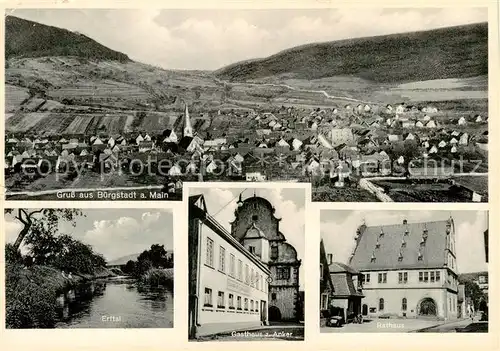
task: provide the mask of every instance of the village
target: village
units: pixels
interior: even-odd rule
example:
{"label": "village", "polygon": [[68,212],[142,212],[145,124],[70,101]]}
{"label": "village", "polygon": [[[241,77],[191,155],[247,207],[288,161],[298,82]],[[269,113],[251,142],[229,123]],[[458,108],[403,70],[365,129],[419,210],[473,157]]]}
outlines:
{"label": "village", "polygon": [[187,104],[171,128],[154,132],[141,131],[140,126],[133,131],[116,134],[107,132],[105,127],[92,134],[57,133],[34,128],[21,132],[6,132],[5,169],[7,188],[12,192],[23,190],[48,190],[62,188],[99,188],[106,182],[105,186],[164,185],[171,191],[181,191],[182,181],[276,181],[313,182],[313,201],[405,201],[478,202],[487,201],[488,116],[480,113],[462,113],[453,109],[440,110],[432,104],[417,105],[346,104],[342,106],[321,108],[290,106],[190,112]]}

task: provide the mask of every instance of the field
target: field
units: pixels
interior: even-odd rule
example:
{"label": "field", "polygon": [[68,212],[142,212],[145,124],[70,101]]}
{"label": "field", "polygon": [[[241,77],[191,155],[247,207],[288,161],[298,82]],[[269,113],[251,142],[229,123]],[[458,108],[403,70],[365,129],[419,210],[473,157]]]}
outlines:
{"label": "field", "polygon": [[[383,188],[386,194],[396,202],[473,202],[467,193],[452,185],[447,181],[439,181],[439,182],[416,180],[377,180],[371,182],[376,185]],[[482,200],[487,202],[487,197]],[[469,177],[473,179],[478,177]]]}
{"label": "field", "polygon": [[331,186],[322,186],[313,188],[312,195],[312,201],[323,202],[381,202],[376,197],[367,191],[362,189],[354,188],[338,188]]}
{"label": "field", "polygon": [[5,112],[15,111],[22,102],[29,97],[28,89],[12,85],[6,84],[5,89]]}

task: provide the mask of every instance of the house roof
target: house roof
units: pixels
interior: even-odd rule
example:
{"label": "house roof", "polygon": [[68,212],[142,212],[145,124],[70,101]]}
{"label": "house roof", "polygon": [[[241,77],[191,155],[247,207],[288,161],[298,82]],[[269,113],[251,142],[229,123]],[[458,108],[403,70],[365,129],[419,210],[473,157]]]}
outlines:
{"label": "house roof", "polygon": [[[447,264],[445,252],[446,246],[446,233],[448,220],[431,222],[400,224],[367,227],[363,225],[360,228],[356,246],[354,253],[349,263],[352,267],[360,271],[367,270],[394,269],[397,268],[406,269],[429,268],[442,268]],[[428,235],[425,246],[421,247],[421,242],[425,228]],[[422,260],[418,260],[419,252],[422,252]],[[402,240],[406,241],[406,247],[402,247]],[[404,258],[400,261],[399,258],[400,252]],[[451,229],[454,221],[450,220]],[[380,245],[376,248],[377,240]],[[376,258],[372,263],[372,256]],[[405,236],[405,230],[409,231]],[[383,236],[380,235],[382,230]]]}
{"label": "house roof", "polygon": [[360,274],[360,272],[353,268],[345,264],[338,262],[333,262],[333,263],[329,265],[330,274],[331,273],[345,273],[356,274]]}
{"label": "house roof", "polygon": [[354,285],[351,274],[339,273],[331,273],[331,279],[333,284],[334,290],[334,297],[339,297],[358,296],[363,297],[362,293],[357,291],[356,287]]}

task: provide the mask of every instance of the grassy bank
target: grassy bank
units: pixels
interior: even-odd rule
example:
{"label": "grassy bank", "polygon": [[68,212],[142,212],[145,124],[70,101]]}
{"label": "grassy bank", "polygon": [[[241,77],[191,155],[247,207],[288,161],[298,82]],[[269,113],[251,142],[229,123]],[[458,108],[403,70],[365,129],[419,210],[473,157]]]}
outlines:
{"label": "grassy bank", "polygon": [[35,266],[28,268],[15,264],[7,263],[6,268],[6,328],[48,328],[53,326],[57,319],[57,310],[58,306],[56,299],[58,295],[73,288],[86,281],[98,278],[108,277],[114,275],[112,272],[104,268],[97,271],[95,275],[82,274],[82,275],[73,273],[72,279],[64,278],[60,270],[46,266]]}
{"label": "grassy bank", "polygon": [[154,286],[163,286],[173,288],[174,280],[174,269],[172,268],[165,269],[157,268],[153,268],[144,273],[140,278],[140,283],[146,284]]}

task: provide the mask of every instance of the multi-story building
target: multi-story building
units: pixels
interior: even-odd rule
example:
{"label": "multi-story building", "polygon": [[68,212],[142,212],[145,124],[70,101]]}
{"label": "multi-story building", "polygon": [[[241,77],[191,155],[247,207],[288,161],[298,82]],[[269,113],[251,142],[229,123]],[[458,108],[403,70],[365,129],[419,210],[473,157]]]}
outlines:
{"label": "multi-story building", "polygon": [[332,262],[332,254],[327,255],[325,249],[323,239],[320,242],[320,310],[328,310],[334,295],[334,289],[332,281],[330,274],[329,266]]}
{"label": "multi-story building", "polygon": [[380,226],[371,226],[361,225],[356,232],[356,245],[348,263],[363,274],[363,292],[365,296],[362,307],[362,314],[375,317],[385,315],[413,317],[431,316],[446,319],[457,319],[458,307],[458,285],[455,246],[455,231],[453,218],[443,221],[416,223],[409,223],[405,220],[400,224]]}
{"label": "multi-story building", "polygon": [[255,247],[263,248],[258,258],[255,251],[251,251],[237,240],[212,217],[208,213],[203,195],[196,195],[189,198],[189,329],[190,339],[205,335],[267,325],[268,321],[268,296],[269,290],[268,281],[271,273],[267,265],[262,262],[267,260],[267,239],[263,237],[255,237],[252,242]]}
{"label": "multi-story building", "polygon": [[302,305],[299,290],[299,269],[301,265],[301,260],[297,258],[297,251],[286,239],[285,235],[279,230],[280,219],[275,217],[275,209],[269,201],[255,195],[242,201],[241,194],[237,203],[238,207],[235,211],[235,219],[231,224],[231,234],[246,248],[257,256],[264,263],[268,266],[270,271],[269,294],[269,321],[302,321]]}

